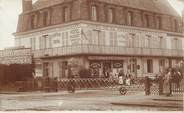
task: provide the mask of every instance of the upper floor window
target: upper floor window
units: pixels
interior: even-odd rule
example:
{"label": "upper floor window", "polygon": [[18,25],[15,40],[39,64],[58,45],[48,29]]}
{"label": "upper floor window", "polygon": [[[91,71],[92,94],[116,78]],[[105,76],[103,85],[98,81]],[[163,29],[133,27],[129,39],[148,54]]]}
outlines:
{"label": "upper floor window", "polygon": [[91,8],[91,20],[96,21],[97,21],[97,6],[94,6],[94,4]]}
{"label": "upper floor window", "polygon": [[149,16],[150,15],[146,14],[144,16],[144,21],[145,27],[149,27],[150,26],[149,23]]}
{"label": "upper floor window", "polygon": [[34,29],[36,26],[36,15],[32,15],[31,18],[31,29]]}
{"label": "upper floor window", "polygon": [[109,10],[108,8],[108,21],[109,23],[113,23],[114,19],[114,9],[110,8]]}
{"label": "upper floor window", "polygon": [[70,12],[69,7],[65,7],[63,8],[64,16],[64,22],[68,22],[70,19]]}
{"label": "upper floor window", "polygon": [[129,25],[133,25],[133,12],[129,11],[127,15],[127,24]]}
{"label": "upper floor window", "polygon": [[158,16],[156,18],[156,29],[161,29],[161,18],[162,17]]}
{"label": "upper floor window", "polygon": [[177,27],[178,24],[176,19],[174,19],[173,24],[173,30],[175,31],[179,30],[177,29],[178,25]]}
{"label": "upper floor window", "polygon": [[49,16],[48,11],[44,11],[46,12],[43,12],[43,25],[46,26],[47,26],[49,21],[49,17],[47,16]]}

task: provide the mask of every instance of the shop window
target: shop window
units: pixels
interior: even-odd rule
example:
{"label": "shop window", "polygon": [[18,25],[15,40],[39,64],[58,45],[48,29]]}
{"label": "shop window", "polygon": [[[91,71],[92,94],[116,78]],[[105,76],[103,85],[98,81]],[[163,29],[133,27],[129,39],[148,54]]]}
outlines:
{"label": "shop window", "polygon": [[49,16],[48,11],[44,11],[46,12],[43,12],[43,25],[46,26],[47,26],[49,21],[49,17],[47,16]]}
{"label": "shop window", "polygon": [[91,20],[96,21],[97,21],[97,6],[93,5],[91,8]]}
{"label": "shop window", "polygon": [[114,19],[114,9],[110,8],[108,10],[108,23],[113,23]]}
{"label": "shop window", "polygon": [[145,13],[144,18],[145,22],[144,20],[145,27],[149,27],[150,26],[149,23],[149,16],[150,15],[146,14]]}
{"label": "shop window", "polygon": [[158,16],[156,18],[156,29],[161,29],[161,18],[162,17]]}
{"label": "shop window", "polygon": [[149,73],[153,73],[153,60],[149,60],[151,59],[147,60],[147,72]]}
{"label": "shop window", "polygon": [[64,22],[68,22],[70,19],[70,12],[69,7],[65,7],[63,8],[64,16]]}
{"label": "shop window", "polygon": [[129,11],[127,15],[127,25],[131,25],[129,26],[133,25],[133,12]]}

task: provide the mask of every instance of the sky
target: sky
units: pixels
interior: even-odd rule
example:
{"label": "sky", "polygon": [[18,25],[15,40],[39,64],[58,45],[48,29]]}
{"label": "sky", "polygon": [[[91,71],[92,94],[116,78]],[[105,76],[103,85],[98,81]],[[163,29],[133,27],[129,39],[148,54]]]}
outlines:
{"label": "sky", "polygon": [[[21,0],[0,0],[0,49],[2,49],[8,47],[13,47],[14,45],[14,35],[13,37],[12,33],[16,32],[17,25],[18,21],[18,16],[21,12],[21,7],[22,9],[21,4],[22,6]],[[182,9],[184,8],[184,4],[181,3],[183,2],[178,2],[183,0],[176,1],[178,0],[169,0],[171,4],[172,4],[174,8],[175,7],[178,13],[181,14]]]}

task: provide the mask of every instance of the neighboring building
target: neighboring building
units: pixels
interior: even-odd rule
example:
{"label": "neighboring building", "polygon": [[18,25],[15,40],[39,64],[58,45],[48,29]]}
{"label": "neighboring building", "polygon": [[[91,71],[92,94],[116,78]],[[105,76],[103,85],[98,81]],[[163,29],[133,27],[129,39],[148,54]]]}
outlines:
{"label": "neighboring building", "polygon": [[7,48],[4,50],[0,50],[0,64],[8,65],[13,64],[32,64],[33,62],[32,53],[30,48],[19,47],[16,47],[12,48]]}
{"label": "neighboring building", "polygon": [[90,69],[95,77],[104,77],[105,72],[110,71],[116,73],[123,69],[125,73],[128,72],[135,76],[140,77],[157,73],[163,68],[173,66],[182,59],[184,55],[184,51],[182,46],[182,42],[184,39],[182,32],[182,20],[172,7],[170,5],[167,0],[39,0],[32,5],[32,0],[23,0],[23,11],[20,15],[17,30],[15,34],[15,42],[16,46],[23,46],[27,48],[31,48],[36,65],[36,74],[40,74],[44,76],[64,78],[67,77],[67,65],[72,61],[74,61],[77,67]]}

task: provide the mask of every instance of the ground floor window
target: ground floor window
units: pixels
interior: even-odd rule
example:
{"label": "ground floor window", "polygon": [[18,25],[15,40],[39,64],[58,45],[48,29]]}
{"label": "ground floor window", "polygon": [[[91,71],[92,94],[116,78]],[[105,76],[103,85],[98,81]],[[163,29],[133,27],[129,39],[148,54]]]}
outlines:
{"label": "ground floor window", "polygon": [[147,61],[147,72],[149,73],[153,73],[153,60],[149,59]]}

